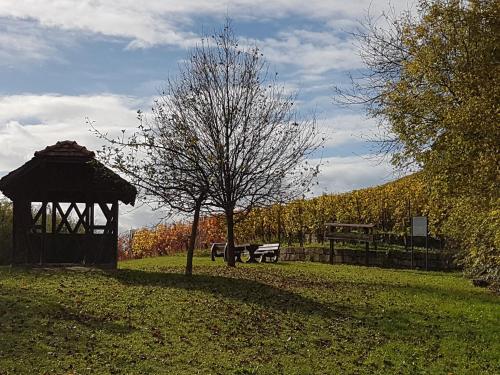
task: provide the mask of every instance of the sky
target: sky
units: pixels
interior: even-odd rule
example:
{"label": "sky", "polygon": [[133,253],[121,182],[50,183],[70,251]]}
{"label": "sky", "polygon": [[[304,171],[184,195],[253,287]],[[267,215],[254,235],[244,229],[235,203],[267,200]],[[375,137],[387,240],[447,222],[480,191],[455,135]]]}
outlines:
{"label": "sky", "polygon": [[[298,111],[305,116],[314,114],[327,140],[321,156],[323,166],[313,194],[343,192],[384,183],[397,177],[388,162],[374,157],[374,146],[365,140],[376,131],[376,122],[365,115],[361,108],[346,108],[334,103],[334,87],[348,85],[348,74],[364,68],[351,33],[368,12],[376,16],[392,8],[397,12],[410,8],[406,1],[368,0],[238,0],[234,1],[210,0],[108,0],[0,0],[0,177],[29,160],[35,151],[62,140],[74,140],[92,150],[98,149],[101,143],[89,130],[87,119],[91,120],[100,131],[117,134],[123,129],[132,129],[138,125],[137,109],[147,113],[167,78],[176,76],[179,64],[203,36],[222,26],[228,16],[232,20],[233,28],[241,41],[257,44],[271,68],[278,73],[280,83],[298,96]],[[120,229],[155,225],[162,215],[145,206],[135,208],[121,206]]]}

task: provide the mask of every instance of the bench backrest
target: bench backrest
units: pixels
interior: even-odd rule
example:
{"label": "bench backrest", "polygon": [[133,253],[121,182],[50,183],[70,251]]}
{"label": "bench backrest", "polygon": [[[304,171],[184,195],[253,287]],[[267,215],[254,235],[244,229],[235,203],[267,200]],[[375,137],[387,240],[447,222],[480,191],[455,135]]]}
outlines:
{"label": "bench backrest", "polygon": [[212,252],[214,250],[221,250],[221,251],[225,250],[226,246],[226,243],[213,243],[211,247]]}
{"label": "bench backrest", "polygon": [[280,243],[274,243],[270,244],[265,244],[258,247],[256,251],[260,252],[269,251],[269,252],[279,250],[280,246]]}
{"label": "bench backrest", "polygon": [[344,241],[353,240],[369,242],[374,242],[374,234],[375,224],[356,224],[334,223],[325,223],[325,229],[324,238],[328,240],[340,240]]}

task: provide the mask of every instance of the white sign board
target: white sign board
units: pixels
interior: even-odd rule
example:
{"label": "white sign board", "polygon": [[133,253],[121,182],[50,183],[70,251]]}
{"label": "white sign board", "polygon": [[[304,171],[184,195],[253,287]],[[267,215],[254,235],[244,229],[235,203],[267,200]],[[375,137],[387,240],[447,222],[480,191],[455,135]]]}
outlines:
{"label": "white sign board", "polygon": [[422,216],[412,217],[412,235],[415,236],[419,236],[426,237],[427,235],[428,224],[427,221],[427,217]]}

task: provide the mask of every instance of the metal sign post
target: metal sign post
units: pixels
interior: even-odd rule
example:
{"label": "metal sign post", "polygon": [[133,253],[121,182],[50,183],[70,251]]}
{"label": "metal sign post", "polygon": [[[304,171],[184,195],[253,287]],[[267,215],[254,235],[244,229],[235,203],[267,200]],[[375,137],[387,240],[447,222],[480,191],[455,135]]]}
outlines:
{"label": "metal sign post", "polygon": [[413,237],[413,221],[411,217],[410,222],[410,239],[411,257],[411,267],[413,270],[414,266],[414,254]]}

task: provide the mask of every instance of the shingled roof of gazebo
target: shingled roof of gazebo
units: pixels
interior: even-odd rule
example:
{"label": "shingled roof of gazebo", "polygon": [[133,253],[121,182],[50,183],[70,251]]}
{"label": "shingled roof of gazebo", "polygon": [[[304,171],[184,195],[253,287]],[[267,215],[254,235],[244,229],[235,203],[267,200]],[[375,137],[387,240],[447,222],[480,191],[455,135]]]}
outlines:
{"label": "shingled roof of gazebo", "polygon": [[68,140],[64,141],[58,141],[55,145],[49,146],[42,150],[34,152],[34,157],[71,157],[94,158],[96,154],[92,151],[90,151],[84,146],[78,145],[76,141],[71,141]]}
{"label": "shingled roof of gazebo", "polygon": [[112,200],[117,199],[126,204],[134,204],[137,191],[135,187],[95,159],[95,153],[73,141],[61,141],[34,153],[34,157],[23,165],[0,179],[0,190],[8,197],[12,199],[19,197],[32,201],[53,200],[77,200],[81,201],[100,200]]}

